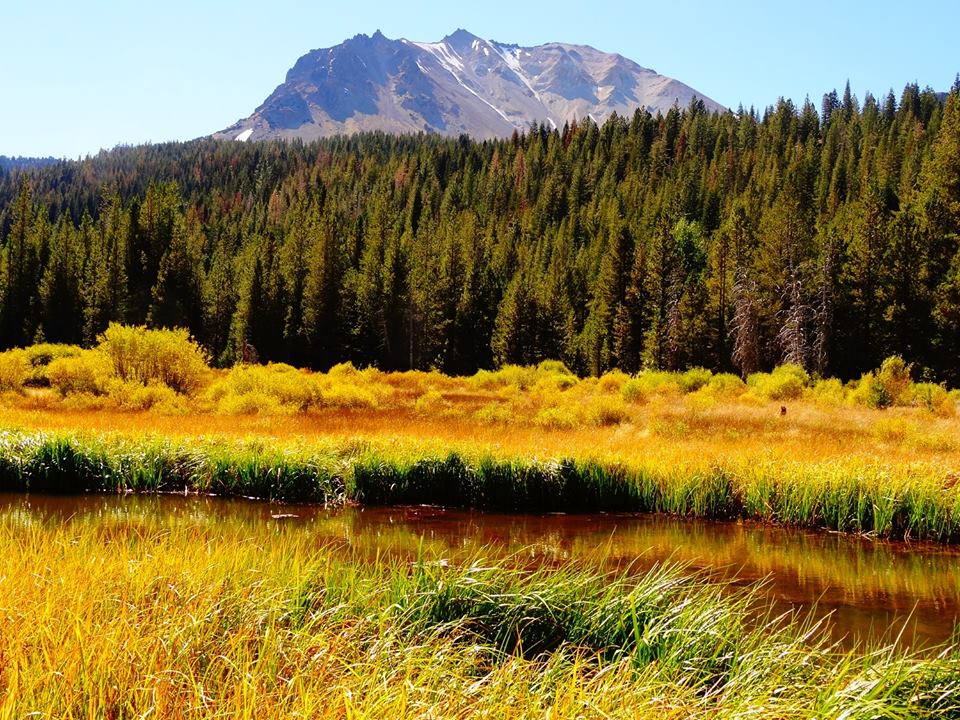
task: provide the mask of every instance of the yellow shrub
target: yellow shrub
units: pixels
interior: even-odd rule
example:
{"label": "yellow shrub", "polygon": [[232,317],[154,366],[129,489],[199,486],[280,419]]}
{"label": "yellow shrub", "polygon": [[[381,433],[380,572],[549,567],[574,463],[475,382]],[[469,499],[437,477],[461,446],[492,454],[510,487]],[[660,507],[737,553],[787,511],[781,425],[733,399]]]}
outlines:
{"label": "yellow shrub", "polygon": [[884,392],[889,399],[889,405],[908,405],[911,400],[911,389],[912,383],[910,375],[910,366],[899,356],[891,356],[884,360],[877,374],[877,379],[883,388]]}
{"label": "yellow shrub", "polygon": [[24,349],[24,356],[28,365],[28,371],[25,384],[34,386],[45,387],[49,385],[49,379],[47,375],[48,366],[57,359],[76,357],[83,352],[81,348],[73,345],[61,344],[41,343]]}
{"label": "yellow shrub", "polygon": [[133,382],[143,385],[153,382],[159,382],[179,393],[190,393],[198,390],[209,370],[205,352],[191,339],[186,329],[151,330],[141,326],[131,327],[112,323],[100,338],[99,348],[110,359],[114,374],[125,382]]}
{"label": "yellow shrub", "polygon": [[244,394],[224,396],[218,403],[217,408],[219,413],[227,415],[252,415],[256,414],[269,415],[280,415],[290,412],[279,403],[276,398],[259,391],[252,391]]}
{"label": "yellow shrub", "polygon": [[436,390],[429,390],[416,400],[415,407],[415,411],[419,414],[428,415],[441,413],[446,404],[441,393]]}
{"label": "yellow shrub", "polygon": [[621,396],[628,402],[638,403],[653,395],[675,395],[680,393],[679,374],[665,371],[651,370],[643,370],[625,383],[621,389]]}
{"label": "yellow shrub", "polygon": [[328,370],[327,375],[334,377],[348,377],[358,375],[360,371],[350,362],[339,363],[333,366]]}
{"label": "yellow shrub", "polygon": [[647,393],[646,384],[640,378],[634,377],[626,381],[622,386],[620,392],[623,399],[629,403],[643,403],[647,398]]}
{"label": "yellow shrub", "polygon": [[764,398],[748,389],[737,397],[737,402],[744,405],[755,407],[762,407],[766,406],[767,402]]}
{"label": "yellow shrub", "polygon": [[497,373],[482,369],[477,371],[474,375],[469,378],[469,382],[479,389],[492,389],[501,386],[506,383],[500,383]]}
{"label": "yellow shrub", "polygon": [[378,379],[380,384],[393,388],[405,395],[413,397],[419,397],[429,390],[451,385],[451,378],[436,371],[422,371],[413,370],[404,372],[382,373]]}
{"label": "yellow shrub", "polygon": [[745,383],[736,375],[729,373],[718,373],[710,378],[709,382],[697,392],[718,399],[735,399],[740,397],[746,389]]}
{"label": "yellow shrub", "polygon": [[551,394],[569,389],[577,385],[578,381],[575,377],[563,375],[550,375],[540,377],[534,385],[528,390],[533,394],[539,396],[547,396]]}
{"label": "yellow shrub", "polygon": [[703,412],[714,408],[717,404],[717,400],[715,396],[710,393],[708,387],[704,386],[698,390],[689,394],[685,399],[687,408],[695,412]]}
{"label": "yellow shrub", "polygon": [[809,375],[800,366],[792,364],[785,364],[776,368],[770,373],[755,373],[748,376],[747,384],[752,390],[762,397],[773,400],[791,400],[800,398],[810,381]]}
{"label": "yellow shrub", "polygon": [[351,409],[376,409],[380,403],[377,393],[369,388],[343,383],[339,383],[321,389],[316,403],[317,407]]}
{"label": "yellow shrub", "polygon": [[821,379],[816,382],[810,392],[812,398],[818,402],[830,405],[840,405],[845,402],[847,395],[847,391],[842,382],[837,379],[831,378],[829,379]]}
{"label": "yellow shrub", "polygon": [[120,409],[133,411],[152,410],[167,414],[178,414],[186,412],[188,408],[182,397],[171,388],[159,382],[154,382],[144,385],[134,382],[126,382],[114,377],[108,385],[108,393],[110,398]]}
{"label": "yellow shrub", "polygon": [[369,383],[381,383],[387,374],[378,368],[373,366],[369,366],[358,372],[363,381]]}
{"label": "yellow shrub", "polygon": [[503,403],[491,403],[480,408],[474,414],[474,418],[479,422],[489,424],[505,424],[510,422],[515,419],[515,413],[509,404]]}
{"label": "yellow shrub", "polygon": [[556,374],[574,376],[574,374],[563,362],[556,360],[544,360],[537,365],[536,368],[538,372],[546,374]]}
{"label": "yellow shrub", "polygon": [[606,373],[599,378],[597,383],[600,390],[604,392],[620,392],[625,383],[629,380],[630,376],[620,370],[614,369]]}
{"label": "yellow shrub", "polygon": [[535,425],[548,429],[571,429],[579,425],[579,418],[576,412],[572,409],[557,407],[549,407],[541,410],[535,416],[533,421]]}
{"label": "yellow shrub", "polygon": [[12,350],[0,353],[0,391],[21,391],[27,377],[28,365],[22,350]]}
{"label": "yellow shrub", "polygon": [[534,385],[539,378],[536,368],[513,365],[506,365],[491,375],[495,385],[511,385],[521,390],[525,390]]}
{"label": "yellow shrub", "polygon": [[603,427],[617,425],[629,419],[629,414],[623,402],[601,397],[593,400],[587,408],[587,419],[590,424]]}
{"label": "yellow shrub", "polygon": [[521,390],[526,390],[539,384],[560,389],[565,389],[575,386],[578,382],[578,378],[560,361],[543,361],[537,366],[531,366],[505,365],[498,370],[493,372],[484,370],[479,371],[469,379],[473,385],[482,389],[490,389],[511,386]]}
{"label": "yellow shrub", "polygon": [[851,388],[847,397],[849,403],[871,407],[877,407],[877,396],[879,391],[879,387],[872,372],[863,373],[859,381],[850,381]]}
{"label": "yellow shrub", "polygon": [[956,405],[954,399],[944,386],[931,383],[915,383],[911,389],[913,404],[926,409],[935,414],[946,417],[954,416],[956,409]]}
{"label": "yellow shrub", "polygon": [[112,366],[109,359],[100,350],[84,350],[77,355],[61,357],[52,361],[46,368],[46,376],[49,384],[63,396],[78,394],[102,395],[106,393],[111,380]]}
{"label": "yellow shrub", "polygon": [[862,376],[857,386],[850,395],[851,401],[869,407],[881,409],[898,405],[909,405],[913,401],[912,384],[909,373],[910,367],[898,356],[892,356],[884,360],[879,370],[875,372],[868,372]]}
{"label": "yellow shrub", "polygon": [[249,395],[272,397],[278,406],[294,412],[307,410],[319,397],[318,381],[315,376],[285,364],[280,363],[264,365],[242,365],[232,368],[226,377],[212,385],[208,393],[209,397],[216,402],[221,403],[225,402],[232,408],[233,398]]}
{"label": "yellow shrub", "polygon": [[710,381],[713,373],[709,370],[701,367],[694,367],[677,376],[676,381],[680,388],[685,393],[693,392],[707,385]]}
{"label": "yellow shrub", "polygon": [[227,377],[213,385],[207,395],[217,403],[221,412],[230,414],[243,413],[290,413],[322,408],[378,408],[381,400],[394,391],[384,380],[384,375],[379,372],[358,371],[351,363],[336,365],[328,374],[315,374],[278,363],[264,366],[257,365],[239,366],[231,369]]}

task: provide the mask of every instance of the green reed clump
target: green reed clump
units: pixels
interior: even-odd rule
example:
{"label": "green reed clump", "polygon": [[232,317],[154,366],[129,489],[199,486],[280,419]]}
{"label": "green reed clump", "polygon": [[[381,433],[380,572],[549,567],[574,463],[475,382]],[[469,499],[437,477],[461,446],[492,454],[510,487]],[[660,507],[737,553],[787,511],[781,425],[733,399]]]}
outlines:
{"label": "green reed clump", "polygon": [[496,657],[520,654],[531,659],[569,646],[613,662],[627,657],[637,666],[656,662],[661,667],[684,668],[689,676],[711,677],[726,670],[738,639],[746,633],[751,596],[726,594],[723,587],[680,574],[676,566],[656,566],[636,582],[626,576],[606,577],[570,567],[521,575],[502,566],[471,566],[453,571],[440,565],[418,564],[409,587],[397,601],[400,614],[399,624],[419,631],[438,630],[493,649]]}
{"label": "green reed clump", "polygon": [[954,650],[921,657],[897,647],[840,651],[821,628],[797,617],[771,618],[754,588],[736,591],[673,564],[642,571],[599,572],[576,565],[528,570],[508,560],[490,565],[481,553],[455,563],[436,555],[373,557],[336,546],[318,546],[313,527],[266,522],[256,525],[202,513],[174,517],[150,512],[82,515],[63,520],[42,516],[27,505],[0,511],[0,658],[0,717],[501,717],[597,717],[960,718],[960,657]]}
{"label": "green reed clump", "polygon": [[743,515],[782,524],[810,527],[820,527],[843,532],[867,533],[886,537],[924,539],[946,542],[960,541],[960,493],[946,487],[934,476],[894,473],[881,468],[803,467],[787,466],[778,475],[768,467],[754,468],[741,478],[744,501]]}
{"label": "green reed clump", "polygon": [[0,432],[0,490],[50,493],[188,491],[296,502],[339,503],[348,500],[369,504],[425,504],[516,512],[569,512],[614,511],[651,512],[715,519],[756,519],[774,523],[891,537],[960,542],[960,489],[944,485],[933,469],[891,469],[867,465],[764,464],[746,467],[673,467],[655,463],[628,465],[584,459],[539,460],[452,451],[366,442],[317,442],[311,445],[271,446],[262,441],[134,439],[110,435]]}
{"label": "green reed clump", "polygon": [[457,453],[451,453],[439,458],[399,458],[371,453],[360,457],[353,463],[351,493],[358,501],[370,504],[433,504],[494,510],[541,512],[644,509],[645,503],[639,493],[641,488],[630,480],[621,468],[606,467],[592,461],[580,462],[569,459],[551,462],[494,458],[486,455],[472,461]]}
{"label": "green reed clump", "polygon": [[333,457],[322,453],[304,454],[268,449],[256,443],[232,445],[201,441],[189,444],[157,439],[130,441],[110,436],[87,437],[78,435],[0,433],[0,490],[60,494],[104,491],[115,492],[158,492],[189,491],[228,495],[241,495],[291,501],[334,503],[343,502],[345,489],[339,462]]}

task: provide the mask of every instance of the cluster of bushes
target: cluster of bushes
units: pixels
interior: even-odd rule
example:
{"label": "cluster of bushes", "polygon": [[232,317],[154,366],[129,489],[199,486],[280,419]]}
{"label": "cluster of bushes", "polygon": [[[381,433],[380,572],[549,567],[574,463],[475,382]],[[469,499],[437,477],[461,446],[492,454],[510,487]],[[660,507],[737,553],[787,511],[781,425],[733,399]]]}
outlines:
{"label": "cluster of bushes", "polygon": [[96,348],[82,349],[74,346],[44,344],[0,353],[0,390],[21,391],[28,387],[51,388],[74,407],[101,407],[109,404],[124,409],[144,409],[153,408],[176,412],[186,410],[185,398],[201,388],[210,372],[206,354],[189,336],[186,330],[156,330],[112,324],[99,339]]}
{"label": "cluster of bushes", "polygon": [[377,382],[381,374],[375,369],[358,370],[350,363],[336,365],[325,374],[313,373],[280,363],[265,365],[240,365],[233,368],[221,379],[213,382],[205,396],[213,402],[218,412],[226,414],[289,414],[327,408],[352,409],[369,409],[379,407],[382,401],[392,393],[388,385]]}
{"label": "cluster of bushes", "polygon": [[411,403],[415,412],[426,415],[453,415],[461,412],[444,392],[473,393],[487,402],[471,414],[479,422],[496,423],[526,422],[553,429],[615,425],[629,419],[631,406],[661,398],[685,396],[693,408],[708,408],[718,401],[753,403],[807,399],[827,405],[856,405],[873,408],[920,407],[942,416],[954,415],[960,393],[929,382],[913,382],[912,369],[900,356],[886,359],[880,368],[846,384],[834,379],[815,379],[797,365],[785,364],[767,373],[754,373],[745,379],[695,366],[683,372],[644,370],[632,375],[614,369],[598,378],[580,379],[560,361],[545,361],[533,366],[506,365],[495,371],[481,370],[469,378],[457,379],[434,372],[384,373],[372,368],[360,370],[348,363],[333,366],[327,373],[314,373],[284,364],[238,365],[226,371],[212,371],[205,351],[183,330],[156,330],[112,324],[90,350],[68,345],[42,344],[0,353],[0,392],[22,392],[28,388],[51,388],[71,407],[89,409],[108,407],[133,410],[153,409],[162,412],[213,411],[225,414],[289,414],[327,409],[377,409],[387,403]]}
{"label": "cluster of bushes", "polygon": [[589,425],[614,425],[628,420],[632,406],[660,398],[685,397],[693,408],[707,408],[720,401],[754,404],[770,401],[792,401],[806,398],[822,404],[859,406],[882,409],[895,406],[924,408],[943,417],[955,414],[960,393],[932,383],[912,381],[910,367],[900,357],[890,357],[877,370],[845,384],[836,379],[815,379],[798,365],[786,364],[766,373],[753,373],[745,380],[728,373],[715,373],[697,366],[682,372],[646,370],[630,375],[616,369],[594,379],[578,379],[560,363],[551,362],[529,367],[507,366],[496,372],[483,371],[470,379],[476,387],[498,390],[507,402],[492,403],[475,412],[475,418],[483,422],[509,423],[519,417],[532,417],[533,424],[554,429],[567,429]]}
{"label": "cluster of bushes", "polygon": [[624,401],[610,392],[621,377],[628,378],[624,373],[608,374],[601,389],[596,379],[581,380],[560,361],[544,361],[535,366],[507,365],[496,371],[480,371],[467,380],[477,390],[497,392],[497,399],[474,412],[474,419],[486,423],[511,423],[522,417],[539,427],[550,429],[569,429],[585,426],[606,426],[618,424],[628,419],[629,413]]}
{"label": "cluster of bushes", "polygon": [[[625,401],[632,403],[641,403],[653,396],[697,393],[702,396],[707,396],[715,399],[726,398],[734,398],[743,394],[746,390],[745,384],[737,376],[726,373],[715,374],[704,368],[696,367],[683,372],[674,372],[650,370],[641,372],[624,380],[618,390]],[[603,376],[599,382],[603,385],[607,376]]]}
{"label": "cluster of bushes", "polygon": [[548,360],[533,366],[506,365],[495,371],[480,370],[469,379],[477,389],[497,389],[512,388],[522,391],[532,390],[537,391],[564,390],[577,385],[579,381],[576,375],[560,361]]}
{"label": "cluster of bushes", "polygon": [[767,373],[755,373],[748,376],[745,383],[737,376],[726,373],[714,374],[704,368],[693,368],[684,372],[642,371],[632,377],[616,370],[601,377],[597,383],[600,388],[609,391],[618,391],[627,403],[640,403],[656,395],[694,395],[704,398],[750,401],[761,400],[785,401],[806,398],[829,404],[849,404],[881,409],[891,407],[921,407],[940,415],[954,415],[960,392],[948,390],[945,386],[926,382],[913,382],[911,374],[912,369],[901,357],[895,356],[886,359],[878,370],[864,374],[860,379],[845,384],[836,379],[815,379],[798,365],[784,364]]}
{"label": "cluster of bushes", "polygon": [[60,344],[41,343],[24,349],[15,349],[0,353],[0,391],[19,391],[26,387],[43,387],[49,384],[46,375],[48,365],[56,359],[74,357],[83,352],[76,346]]}

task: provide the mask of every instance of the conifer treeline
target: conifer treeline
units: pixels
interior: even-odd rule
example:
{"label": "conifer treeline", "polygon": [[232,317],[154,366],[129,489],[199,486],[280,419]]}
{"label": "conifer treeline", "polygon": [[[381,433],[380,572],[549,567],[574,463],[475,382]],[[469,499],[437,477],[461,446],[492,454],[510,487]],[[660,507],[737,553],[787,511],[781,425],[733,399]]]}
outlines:
{"label": "conifer treeline", "polygon": [[655,117],[643,111],[599,126],[588,120],[553,131],[541,126],[502,142],[365,134],[315,143],[229,143],[206,141],[117,149],[83,161],[0,174],[0,347],[40,340],[91,343],[110,321],[186,327],[224,364],[249,356],[321,368],[345,360],[388,368],[433,367],[457,374],[500,363],[559,358],[580,373],[699,365],[745,373],[789,360],[821,374],[851,377],[896,353],[951,384],[960,381],[960,86],[943,99],[911,84],[898,99],[828,95],[820,108],[783,101],[764,112],[707,114],[699,102]]}

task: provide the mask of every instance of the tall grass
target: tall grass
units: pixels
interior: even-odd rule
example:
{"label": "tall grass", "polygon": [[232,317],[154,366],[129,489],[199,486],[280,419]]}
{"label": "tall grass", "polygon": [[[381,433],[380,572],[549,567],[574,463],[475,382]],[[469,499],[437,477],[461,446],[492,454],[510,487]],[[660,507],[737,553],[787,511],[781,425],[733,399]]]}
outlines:
{"label": "tall grass", "polygon": [[318,547],[311,529],[265,522],[256,529],[203,515],[171,518],[117,515],[52,523],[17,509],[0,514],[0,717],[503,717],[803,718],[874,717],[960,717],[960,659],[953,651],[920,658],[896,647],[839,652],[820,630],[799,618],[770,619],[752,591],[731,592],[677,566],[659,566],[642,574],[597,572],[571,566],[527,571],[477,555],[451,564],[436,556],[371,560],[331,546]]}
{"label": "tall grass", "polygon": [[135,439],[118,435],[0,432],[0,490],[57,493],[96,491],[197,492],[336,504],[349,500],[370,504],[426,504],[526,512],[639,511],[705,518],[756,519],[775,523],[891,537],[960,542],[960,487],[945,487],[936,470],[910,469],[898,471],[862,463],[812,465],[775,463],[721,466],[676,466],[640,462],[628,464],[570,457],[546,461],[458,449],[442,451],[414,443],[321,441],[287,444],[259,441]]}
{"label": "tall grass", "polygon": [[322,451],[310,453],[271,449],[258,442],[232,444],[203,441],[180,443],[159,439],[128,440],[114,436],[82,437],[63,435],[0,433],[0,491],[49,493],[116,492],[198,492],[229,496],[251,496],[291,501],[338,503],[344,500],[344,484],[336,457]]}

